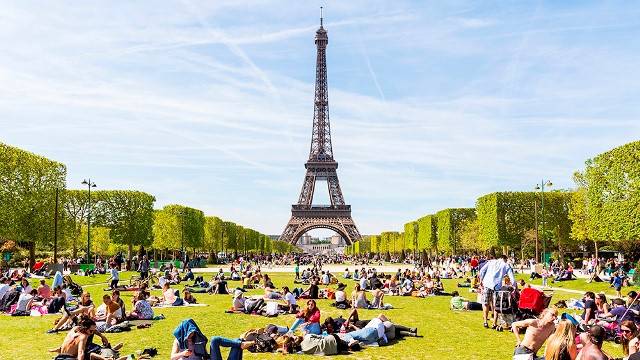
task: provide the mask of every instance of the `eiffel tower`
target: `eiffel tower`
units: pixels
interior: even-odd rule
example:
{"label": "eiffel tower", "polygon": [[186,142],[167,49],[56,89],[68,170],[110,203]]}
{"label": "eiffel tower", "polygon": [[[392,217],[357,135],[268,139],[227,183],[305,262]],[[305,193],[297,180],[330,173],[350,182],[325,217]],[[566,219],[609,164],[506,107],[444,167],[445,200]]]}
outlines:
{"label": "eiffel tower", "polygon": [[[334,160],[331,141],[328,105],[328,92],[326,58],[326,49],[328,42],[327,32],[323,27],[323,20],[321,14],[320,23],[320,28],[316,31],[315,42],[317,49],[316,78],[313,127],[310,154],[305,166],[306,173],[299,199],[297,204],[292,205],[292,215],[279,240],[295,244],[303,234],[313,229],[322,228],[333,230],[341,236],[348,245],[362,238],[351,216],[351,206],[346,204],[339,183],[337,173],[338,163]],[[331,205],[312,205],[316,181],[318,180],[327,182]]]}

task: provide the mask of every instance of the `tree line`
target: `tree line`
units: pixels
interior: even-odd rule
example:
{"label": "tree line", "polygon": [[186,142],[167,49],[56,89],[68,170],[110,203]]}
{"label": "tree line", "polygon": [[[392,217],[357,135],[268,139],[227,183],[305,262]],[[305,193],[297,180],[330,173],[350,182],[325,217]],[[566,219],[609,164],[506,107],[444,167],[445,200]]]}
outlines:
{"label": "tree line", "polygon": [[264,254],[293,252],[298,249],[287,243],[271,239],[266,235],[254,230],[214,216],[207,216],[200,210],[177,204],[168,205],[161,209],[154,209],[155,197],[145,192],[128,190],[107,190],[91,191],[91,199],[88,190],[66,190],[66,165],[18,148],[0,143],[0,243],[15,242],[18,246],[28,250],[31,264],[35,261],[36,250],[52,252],[56,258],[57,253],[65,251],[75,259],[79,253],[86,254],[89,211],[91,223],[91,254],[105,255],[126,251],[130,260],[136,248],[142,246],[165,254],[181,250],[196,252],[207,252],[212,260],[221,252],[237,255],[255,253]]}
{"label": "tree line", "polygon": [[436,254],[450,254],[487,252],[516,253],[522,257],[536,256],[541,261],[544,250],[562,260],[565,254],[573,252],[596,252],[603,249],[620,250],[634,256],[640,255],[638,244],[640,237],[640,140],[613,149],[586,161],[584,170],[575,172],[573,179],[576,187],[569,190],[514,192],[507,191],[487,194],[478,198],[474,208],[450,208],[426,215],[405,224],[402,232],[382,232],[382,234],[366,236],[346,249],[349,254],[404,254],[408,252],[418,252]]}

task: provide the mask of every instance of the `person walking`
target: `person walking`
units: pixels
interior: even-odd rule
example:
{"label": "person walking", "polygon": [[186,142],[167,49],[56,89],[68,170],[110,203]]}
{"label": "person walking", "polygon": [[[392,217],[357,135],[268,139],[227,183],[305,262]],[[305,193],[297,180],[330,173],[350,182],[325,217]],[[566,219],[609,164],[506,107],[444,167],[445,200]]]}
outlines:
{"label": "person walking", "polygon": [[148,278],[149,273],[150,263],[146,255],[145,254],[139,264],[138,272],[140,273],[140,278],[144,280]]}
{"label": "person walking", "polygon": [[[508,276],[511,281],[511,284],[516,284],[513,268],[507,262],[507,255],[503,255],[498,259],[493,259],[486,262],[480,269],[479,278],[482,290],[481,295],[481,302],[483,306],[483,326],[488,329],[488,315],[492,308],[493,300],[493,296],[495,292],[501,289],[504,278]],[[495,326],[495,318],[494,320],[494,328]]]}

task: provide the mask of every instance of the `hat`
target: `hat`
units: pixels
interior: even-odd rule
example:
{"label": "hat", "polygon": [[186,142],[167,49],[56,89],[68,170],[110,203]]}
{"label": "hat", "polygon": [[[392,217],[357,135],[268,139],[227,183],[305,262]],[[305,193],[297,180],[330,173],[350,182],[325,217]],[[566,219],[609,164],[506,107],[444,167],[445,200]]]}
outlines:
{"label": "hat", "polygon": [[242,296],[244,292],[242,289],[237,289],[239,288],[235,289],[234,294],[234,298],[237,298]]}
{"label": "hat", "polygon": [[343,290],[348,286],[343,283],[339,283],[337,286],[337,290]]}

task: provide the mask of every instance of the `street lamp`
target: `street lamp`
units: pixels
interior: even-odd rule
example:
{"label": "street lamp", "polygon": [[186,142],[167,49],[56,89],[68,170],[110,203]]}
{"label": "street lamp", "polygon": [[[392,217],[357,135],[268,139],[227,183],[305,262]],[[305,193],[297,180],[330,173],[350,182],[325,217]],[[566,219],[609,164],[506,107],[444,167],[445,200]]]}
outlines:
{"label": "street lamp", "polygon": [[[546,241],[545,228],[544,205],[544,192],[545,186],[550,187],[553,185],[551,181],[543,179],[540,184],[536,184],[535,190],[541,192],[541,214],[542,230],[543,250],[542,259],[543,263],[546,267],[546,257],[545,259],[546,251]],[[536,229],[538,228],[537,219],[536,221]]]}
{"label": "street lamp", "polygon": [[88,203],[87,222],[88,226],[87,235],[87,263],[89,264],[91,263],[90,248],[90,242],[91,238],[90,234],[91,216],[91,188],[95,188],[96,184],[95,183],[90,180],[92,179],[86,180],[86,179],[82,181],[82,185],[87,185],[88,189]]}

